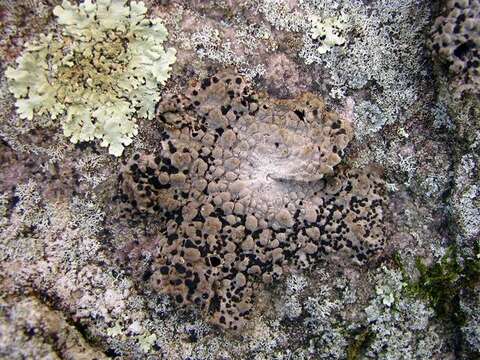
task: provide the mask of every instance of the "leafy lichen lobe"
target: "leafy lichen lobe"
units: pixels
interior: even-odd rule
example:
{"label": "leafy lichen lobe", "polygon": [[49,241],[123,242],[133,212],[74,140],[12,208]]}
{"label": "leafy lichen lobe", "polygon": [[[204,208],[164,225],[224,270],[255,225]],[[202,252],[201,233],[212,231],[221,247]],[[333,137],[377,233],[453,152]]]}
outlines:
{"label": "leafy lichen lobe", "polygon": [[147,10],[143,2],[132,1],[127,5],[126,0],[100,0],[95,3],[88,0],[77,6],[65,1],[53,10],[62,29],[62,35],[47,34],[27,45],[24,54],[17,59],[17,68],[8,68],[6,73],[11,91],[17,99],[16,104],[18,114],[21,118],[32,120],[35,114],[48,115],[53,119],[60,117],[64,133],[74,143],[96,139],[101,140],[101,145],[109,148],[111,154],[119,156],[137,133],[136,118],[153,118],[155,106],[160,97],[158,89],[169,77],[170,67],[175,61],[175,48],[164,49],[163,44],[169,34],[159,19],[146,19]]}

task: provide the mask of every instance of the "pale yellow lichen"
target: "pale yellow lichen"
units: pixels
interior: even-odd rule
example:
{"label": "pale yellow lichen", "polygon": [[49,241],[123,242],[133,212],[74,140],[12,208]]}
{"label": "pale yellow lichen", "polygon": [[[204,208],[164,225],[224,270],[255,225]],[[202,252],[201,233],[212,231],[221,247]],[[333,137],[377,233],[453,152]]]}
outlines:
{"label": "pale yellow lichen", "polygon": [[323,19],[317,16],[312,16],[311,19],[312,23],[312,27],[311,34],[312,38],[319,41],[320,46],[316,49],[320,54],[324,54],[329,51],[335,46],[342,45],[344,44],[346,39],[342,35],[342,31],[344,27],[344,19],[340,17],[341,18],[329,18]]}
{"label": "pale yellow lichen", "polygon": [[145,3],[132,1],[127,4],[126,0],[88,0],[77,6],[65,0],[53,10],[62,29],[62,35],[41,35],[39,39],[26,45],[25,53],[17,60],[17,68],[7,68],[6,73],[10,89],[16,98],[17,112],[21,118],[32,120],[35,114],[48,114],[53,119],[60,117],[64,133],[74,143],[96,139],[101,139],[101,146],[108,147],[111,154],[118,156],[122,154],[124,146],[130,144],[133,136],[137,134],[136,118],[153,118],[155,105],[160,97],[158,88],[166,82],[175,59],[175,48],[164,49],[163,44],[169,34],[159,19],[147,19]]}

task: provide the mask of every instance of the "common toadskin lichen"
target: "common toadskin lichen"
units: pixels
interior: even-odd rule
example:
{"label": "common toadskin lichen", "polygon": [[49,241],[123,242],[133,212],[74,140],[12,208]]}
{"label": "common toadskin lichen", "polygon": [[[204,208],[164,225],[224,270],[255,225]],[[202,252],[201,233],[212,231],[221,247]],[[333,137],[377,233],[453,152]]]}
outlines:
{"label": "common toadskin lichen", "polygon": [[180,94],[165,95],[157,110],[163,128],[160,134],[160,149],[154,153],[138,153],[125,163],[118,177],[119,191],[115,199],[120,202],[125,218],[148,217],[162,222],[151,267],[144,275],[154,290],[171,295],[179,305],[196,305],[210,314],[213,323],[232,330],[241,329],[252,311],[253,278],[269,284],[291,270],[307,269],[321,257],[342,258],[358,263],[364,263],[380,254],[385,244],[383,217],[384,194],[382,181],[375,169],[346,169],[340,165],[345,149],[352,137],[352,128],[348,121],[335,113],[327,111],[324,102],[309,92],[293,100],[277,100],[259,96],[244,77],[220,73],[202,80]]}

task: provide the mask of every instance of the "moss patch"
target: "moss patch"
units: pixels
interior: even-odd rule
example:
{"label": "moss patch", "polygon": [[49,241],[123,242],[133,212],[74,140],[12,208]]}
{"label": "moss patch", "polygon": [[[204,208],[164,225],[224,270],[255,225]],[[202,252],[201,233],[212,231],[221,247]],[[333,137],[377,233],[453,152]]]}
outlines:
{"label": "moss patch", "polygon": [[[473,289],[480,281],[480,258],[476,257],[462,259],[457,255],[457,250],[455,246],[451,246],[447,250],[446,254],[437,262],[428,267],[421,258],[416,258],[416,266],[420,274],[418,280],[412,281],[402,266],[399,258],[395,257],[395,261],[400,268],[407,282],[406,291],[412,295],[420,297],[429,301],[435,311],[437,317],[443,320],[450,321],[454,324],[462,326],[465,322],[465,315],[461,309],[460,304],[460,300],[463,292]],[[477,244],[475,253],[479,255],[479,249]]]}
{"label": "moss patch", "polygon": [[347,350],[347,360],[355,360],[360,359],[361,355],[373,338],[374,334],[367,328],[354,337],[353,341],[352,341]]}

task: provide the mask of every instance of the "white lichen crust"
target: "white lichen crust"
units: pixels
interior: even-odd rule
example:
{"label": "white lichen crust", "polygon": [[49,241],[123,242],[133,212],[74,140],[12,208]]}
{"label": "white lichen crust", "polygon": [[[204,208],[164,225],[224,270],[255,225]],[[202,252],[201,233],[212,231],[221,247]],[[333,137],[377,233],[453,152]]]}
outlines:
{"label": "white lichen crust", "polygon": [[60,118],[64,133],[73,143],[101,139],[101,146],[108,147],[111,154],[118,156],[122,154],[124,146],[130,144],[133,136],[137,134],[136,118],[153,118],[155,106],[160,97],[158,89],[169,77],[170,67],[175,61],[175,52],[173,48],[165,50],[163,46],[168,34],[166,29],[159,19],[146,19],[147,9],[143,2],[132,1],[127,5],[126,0],[98,0],[95,4],[88,0],[77,6],[65,0],[61,6],[55,7],[54,12],[63,33],[57,37],[53,34],[41,35],[38,40],[28,44],[22,56],[17,59],[18,68],[8,68],[5,73],[10,89],[16,98],[17,112],[21,118],[32,120],[35,114],[48,114],[53,119]]}
{"label": "white lichen crust", "polygon": [[119,198],[128,216],[140,214],[156,217],[165,225],[151,270],[150,283],[156,290],[173,295],[179,304],[197,304],[210,313],[214,322],[226,328],[238,329],[242,326],[252,307],[251,279],[256,277],[266,284],[292,269],[304,269],[324,256],[343,257],[362,263],[379,252],[384,244],[382,182],[374,171],[335,170],[352,135],[350,124],[335,113],[327,112],[322,101],[311,94],[306,94],[295,100],[276,101],[257,97],[243,77],[220,74],[203,80],[181,96],[173,95],[165,98],[159,105],[158,116],[163,123],[161,150],[155,154],[136,154],[124,167],[119,177],[120,185]]}
{"label": "white lichen crust", "polygon": [[312,16],[312,28],[311,35],[313,39],[318,41],[320,45],[317,50],[319,54],[324,54],[328,51],[335,46],[342,45],[345,43],[345,39],[341,34],[343,26],[342,18],[329,18],[323,20],[317,16]]}

